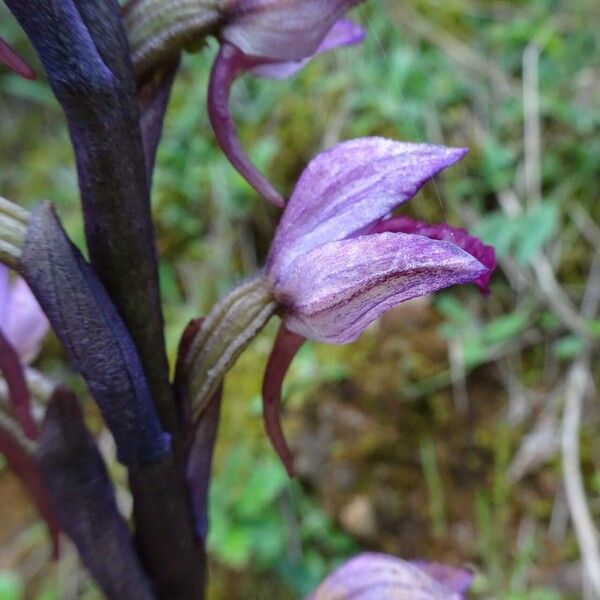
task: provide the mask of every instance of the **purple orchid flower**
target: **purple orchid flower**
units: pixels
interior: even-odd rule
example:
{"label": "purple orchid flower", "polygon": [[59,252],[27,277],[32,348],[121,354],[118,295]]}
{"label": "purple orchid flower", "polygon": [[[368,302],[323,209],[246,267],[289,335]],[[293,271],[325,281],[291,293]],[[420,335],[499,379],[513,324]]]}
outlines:
{"label": "purple orchid flower", "polygon": [[20,278],[10,281],[8,269],[0,264],[0,370],[6,380],[9,393],[9,397],[14,413],[24,432],[31,439],[37,438],[37,429],[31,413],[30,397],[23,371],[23,365],[32,361],[37,355],[49,327],[48,321],[24,280]]}
{"label": "purple orchid flower", "polygon": [[268,364],[263,385],[264,415],[267,431],[288,472],[293,473],[293,461],[279,425],[281,384],[289,364],[305,338],[339,344],[354,341],[371,322],[401,302],[457,284],[473,282],[485,291],[495,264],[494,250],[461,230],[445,225],[429,225],[405,218],[389,217],[390,213],[412,197],[432,177],[464,156],[466,150],[423,144],[401,143],[381,138],[363,138],[342,143],[315,158],[302,174],[279,224],[267,260],[265,273],[278,304],[283,326]]}
{"label": "purple orchid flower", "polygon": [[466,589],[471,585],[473,574],[467,570],[445,566],[438,576],[434,573],[427,573],[428,563],[420,563],[419,565],[386,555],[374,553],[364,553],[350,560],[334,571],[307,600],[380,600],[391,597],[395,600],[463,600]]}
{"label": "purple orchid flower", "polygon": [[282,197],[252,163],[241,146],[229,108],[229,94],[235,78],[248,71],[256,76],[280,79],[289,77],[300,69],[314,56],[337,47],[359,43],[364,37],[364,31],[357,25],[341,17],[361,0],[237,0],[226,11],[225,23],[220,32],[222,44],[212,70],[208,93],[208,112],[218,143],[232,164],[256,191],[272,204],[281,207],[285,204]]}
{"label": "purple orchid flower", "polygon": [[16,73],[27,79],[35,79],[36,77],[35,71],[9,46],[7,42],[0,37],[0,64],[3,64]]}
{"label": "purple orchid flower", "polygon": [[39,353],[43,340],[49,329],[49,322],[31,291],[23,279],[19,277],[10,280],[8,269],[0,264],[0,329],[17,353],[22,363],[27,364],[31,363]]}

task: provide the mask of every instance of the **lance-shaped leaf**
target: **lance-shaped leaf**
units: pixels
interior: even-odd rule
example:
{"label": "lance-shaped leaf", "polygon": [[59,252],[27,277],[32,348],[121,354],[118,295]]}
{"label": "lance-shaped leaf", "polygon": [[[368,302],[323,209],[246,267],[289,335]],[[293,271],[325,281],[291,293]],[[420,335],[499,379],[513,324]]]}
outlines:
{"label": "lance-shaped leaf", "polygon": [[160,426],[136,349],[119,315],[93,271],[66,236],[51,206],[46,203],[39,206],[32,214],[25,247],[21,259],[21,272],[38,299],[59,338],[65,347],[73,366],[82,374],[115,439],[119,461],[132,469],[157,462],[169,451],[169,438]]}
{"label": "lance-shaped leaf", "polygon": [[70,392],[58,387],[48,406],[36,455],[38,463],[62,528],[75,544],[81,559],[107,597],[115,600],[125,598],[139,600],[154,600],[155,596],[138,558],[127,526],[116,505],[113,489],[105,465],[92,437],[85,427],[77,400]]}
{"label": "lance-shaped leaf", "polygon": [[166,65],[151,78],[145,81],[143,85],[138,88],[138,98],[141,110],[140,122],[147,174],[150,180],[153,174],[155,160],[167,107],[179,62],[175,61]]}

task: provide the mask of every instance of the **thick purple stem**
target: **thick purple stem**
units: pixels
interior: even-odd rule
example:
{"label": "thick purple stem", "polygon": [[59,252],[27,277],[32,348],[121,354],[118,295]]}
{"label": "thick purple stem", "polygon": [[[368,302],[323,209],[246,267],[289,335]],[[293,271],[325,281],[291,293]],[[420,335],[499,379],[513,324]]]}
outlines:
{"label": "thick purple stem", "polygon": [[[162,426],[177,439],[179,433],[177,414],[168,375],[158,283],[156,248],[150,212],[149,189],[133,70],[116,0],[5,0],[38,51],[53,89],[66,115],[76,156],[88,247],[92,264],[129,330],[137,348]],[[140,554],[155,584],[160,598],[197,600],[204,598],[203,551],[196,545],[192,516],[178,447],[158,463],[130,471],[130,482],[134,499],[134,517]]]}
{"label": "thick purple stem", "polygon": [[171,434],[177,434],[177,418],[168,378],[168,368],[164,349],[163,324],[158,285],[156,248],[150,212],[149,192],[133,70],[130,62],[126,37],[121,27],[118,4],[114,1],[86,0],[5,0],[38,51],[52,87],[66,115],[76,156],[87,240],[91,261],[131,333],[138,348],[162,423]]}

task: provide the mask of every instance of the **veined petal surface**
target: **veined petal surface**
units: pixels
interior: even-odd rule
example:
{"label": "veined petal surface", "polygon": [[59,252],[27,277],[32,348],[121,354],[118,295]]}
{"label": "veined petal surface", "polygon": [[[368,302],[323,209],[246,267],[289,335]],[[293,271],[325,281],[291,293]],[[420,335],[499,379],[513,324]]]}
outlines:
{"label": "veined petal surface", "polygon": [[431,239],[443,240],[453,243],[473,256],[487,267],[487,271],[473,282],[480,290],[485,295],[489,294],[489,282],[496,265],[495,249],[491,246],[485,245],[482,241],[468,233],[465,229],[454,227],[446,223],[432,224],[420,221],[404,216],[400,216],[383,220],[374,226],[370,233],[393,232],[409,233],[426,236]]}
{"label": "veined petal surface", "polygon": [[24,363],[28,363],[34,360],[38,353],[43,340],[49,329],[49,324],[46,317],[30,289],[22,278],[18,277],[10,281],[6,267],[0,265],[0,328],[19,356],[20,360]]}
{"label": "veined petal surface", "polygon": [[370,137],[344,142],[316,157],[304,171],[294,191],[277,229],[267,262],[267,269],[275,273],[283,272],[296,257],[326,242],[343,239],[356,234],[387,215],[404,202],[413,197],[426,181],[464,156],[466,149],[423,144],[403,143],[377,137]]}
{"label": "veined petal surface", "polygon": [[443,288],[473,280],[485,272],[486,267],[469,254],[451,243],[426,238],[422,236],[397,233],[382,233],[326,243],[298,257],[280,276],[274,287],[282,308],[282,316],[287,328],[294,333],[315,340],[331,343],[346,343],[355,340],[369,324],[385,312],[403,301],[432,293]]}
{"label": "veined petal surface", "polygon": [[270,58],[277,61],[299,61],[313,54],[335,22],[361,0],[238,0],[225,9],[228,14],[228,22],[221,31],[221,38],[240,49],[245,55]]}
{"label": "veined petal surface", "polygon": [[274,62],[260,65],[250,69],[249,72],[256,76],[274,79],[285,79],[292,76],[300,70],[315,56],[343,46],[357,44],[363,41],[365,37],[365,30],[357,24],[352,21],[345,19],[339,19],[333,26],[322,41],[314,53],[304,59],[297,61]]}

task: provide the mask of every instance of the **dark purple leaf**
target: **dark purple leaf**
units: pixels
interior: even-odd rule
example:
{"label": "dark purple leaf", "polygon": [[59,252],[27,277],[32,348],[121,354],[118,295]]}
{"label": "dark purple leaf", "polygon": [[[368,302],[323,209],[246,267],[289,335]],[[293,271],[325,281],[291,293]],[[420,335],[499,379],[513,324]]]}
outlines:
{"label": "dark purple leaf", "polygon": [[45,416],[37,452],[38,463],[62,528],[75,544],[82,562],[89,570],[107,598],[117,600],[125,598],[139,600],[154,600],[155,596],[138,558],[126,523],[117,508],[112,485],[102,458],[96,447],[94,440],[85,427],[77,399],[65,389],[57,388],[52,397]]}
{"label": "dark purple leaf", "polygon": [[93,271],[66,236],[51,206],[47,203],[41,205],[33,212],[21,261],[21,271],[66,349],[72,364],[85,379],[115,439],[119,461],[131,468],[136,468],[159,461],[169,452],[169,437],[163,431],[157,417],[137,352],[129,334],[115,308]]}

